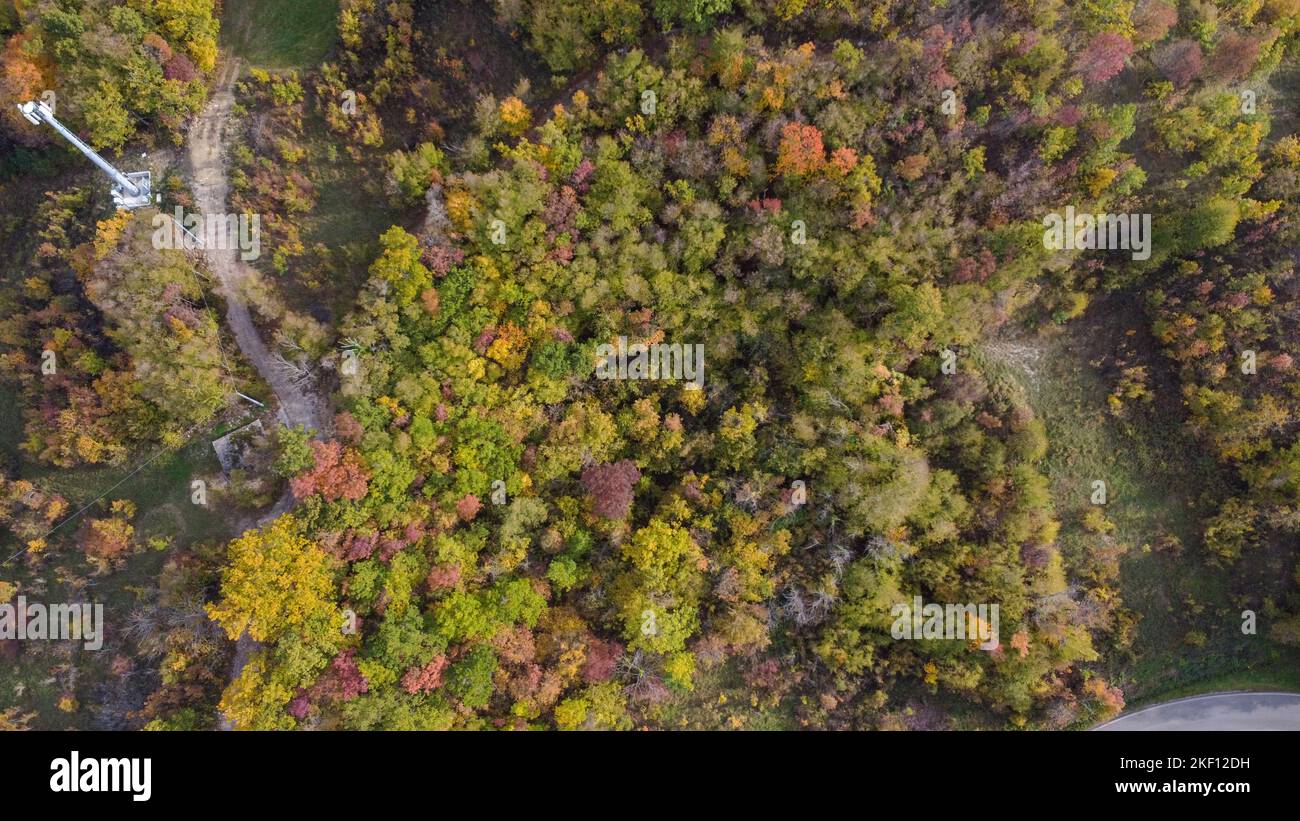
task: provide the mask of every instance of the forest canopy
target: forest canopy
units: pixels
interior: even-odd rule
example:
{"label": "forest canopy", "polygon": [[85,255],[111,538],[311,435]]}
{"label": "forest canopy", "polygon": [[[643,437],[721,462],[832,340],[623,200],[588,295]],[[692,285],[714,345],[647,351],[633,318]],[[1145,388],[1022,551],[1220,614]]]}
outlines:
{"label": "forest canopy", "polygon": [[[241,268],[234,288],[197,255],[150,243],[155,208],[111,213],[84,184],[33,185],[21,251],[0,295],[0,359],[24,421],[20,455],[46,472],[128,466],[151,446],[177,452],[196,435],[244,436],[216,482],[229,526],[221,538],[174,549],[132,637],[153,686],[121,723],[185,729],[225,722],[240,729],[1077,728],[1091,726],[1203,664],[1203,679],[1292,662],[1300,637],[1299,353],[1300,141],[1296,133],[1300,2],[895,3],[890,0],[496,0],[341,0],[335,47],[318,66],[261,67],[219,80],[218,4],[193,0],[0,0],[0,104],[56,91],[61,118],[105,150],[179,142],[212,87],[228,97],[230,208],[263,216],[265,257]],[[70,505],[56,487],[7,473],[0,482],[0,521],[28,546],[31,576],[65,553],[42,536]],[[146,519],[130,500],[103,499],[71,536],[95,574],[117,573],[143,547]],[[315,431],[235,404],[249,386],[285,406],[289,389],[323,409]],[[0,139],[15,147],[14,180],[49,161],[50,135],[5,118]],[[1259,613],[1267,640],[1242,650],[1242,612]],[[164,184],[168,205],[194,206],[181,170]],[[1066,382],[1044,352],[1071,355]],[[273,351],[250,354],[249,328]],[[1062,396],[1058,383],[1100,390]],[[1183,487],[1148,490],[1169,475]]]}

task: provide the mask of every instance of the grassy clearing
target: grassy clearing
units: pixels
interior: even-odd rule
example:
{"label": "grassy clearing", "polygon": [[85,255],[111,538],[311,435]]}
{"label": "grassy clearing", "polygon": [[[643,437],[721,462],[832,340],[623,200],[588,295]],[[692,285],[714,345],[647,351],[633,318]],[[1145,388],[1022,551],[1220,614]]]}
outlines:
{"label": "grassy clearing", "polygon": [[328,54],[335,42],[338,0],[225,0],[221,40],[223,47],[255,66],[272,69],[315,66]]}
{"label": "grassy clearing", "polygon": [[1259,98],[1265,101],[1272,123],[1269,138],[1270,142],[1295,133],[1300,129],[1300,88],[1300,67],[1293,65],[1287,65],[1282,67],[1271,76],[1268,85],[1257,91]]}
{"label": "grassy clearing", "polygon": [[[378,240],[385,230],[401,221],[402,212],[390,206],[382,192],[374,191],[359,199],[358,193],[376,170],[357,165],[347,158],[321,118],[313,114],[304,119],[306,158],[305,173],[317,188],[319,197],[313,210],[300,219],[304,243],[322,245],[329,250],[328,281],[319,283],[320,288],[281,294],[287,302],[319,316],[323,308],[329,317],[338,318],[352,310],[356,296],[366,280],[370,263],[378,255]],[[303,297],[311,301],[304,305]]]}
{"label": "grassy clearing", "polygon": [[[1265,617],[1261,614],[1259,635],[1243,637],[1241,611],[1278,592],[1246,581],[1249,561],[1228,570],[1208,564],[1200,538],[1200,523],[1228,493],[1230,480],[1184,430],[1181,398],[1145,328],[1145,319],[1130,295],[1117,295],[1099,303],[1082,318],[1054,336],[985,350],[981,355],[991,369],[1012,376],[1024,386],[1027,398],[1046,425],[1050,444],[1045,469],[1062,526],[1059,543],[1067,561],[1096,547],[1097,536],[1082,527],[1082,516],[1090,509],[1093,480],[1107,483],[1106,518],[1115,525],[1115,537],[1129,548],[1121,563],[1119,590],[1125,607],[1141,616],[1131,649],[1105,652],[1107,677],[1123,689],[1129,705],[1226,687],[1239,689],[1300,686],[1296,654],[1267,640]],[[1125,340],[1139,351],[1152,374],[1153,401],[1118,418],[1106,410],[1110,388],[1094,364],[1113,354]],[[1177,538],[1182,550],[1157,549],[1167,536]]]}
{"label": "grassy clearing", "polygon": [[737,668],[737,663],[733,660],[717,666],[697,670],[692,691],[688,694],[679,694],[650,711],[656,726],[682,730],[737,730],[778,731],[800,729],[788,697],[777,704],[765,698],[760,700],[743,680]]}
{"label": "grassy clearing", "polygon": [[[129,499],[135,502],[141,515],[157,509],[171,508],[179,513],[171,519],[182,524],[169,533],[146,533],[138,527],[139,536],[168,535],[177,538],[177,546],[183,547],[199,539],[223,537],[227,532],[226,519],[210,509],[192,504],[190,498],[190,482],[194,478],[213,475],[221,470],[210,444],[210,435],[206,432],[181,450],[162,454],[106,495],[104,502],[119,499]],[[39,467],[30,468],[24,475],[62,494],[69,499],[74,511],[111,488],[154,452],[137,456],[129,466],[79,468],[72,471]],[[80,521],[70,521],[61,530],[74,531]],[[86,514],[95,515],[94,507]]]}
{"label": "grassy clearing", "polygon": [[[154,595],[164,563],[173,552],[201,542],[220,542],[233,536],[234,522],[219,511],[191,504],[191,478],[215,475],[220,469],[206,433],[181,450],[163,454],[107,494],[103,502],[90,508],[83,516],[101,515],[109,500],[130,499],[137,504],[135,541],[139,546],[122,567],[107,575],[90,577],[87,587],[79,592],[68,580],[86,576],[90,568],[76,545],[75,533],[82,517],[69,521],[53,536],[47,557],[33,567],[21,559],[0,569],[0,579],[20,582],[22,592],[39,591],[32,601],[53,602],[85,600],[103,604],[108,646],[120,640],[129,613]],[[37,715],[31,726],[42,730],[94,728],[95,716],[89,707],[102,699],[102,690],[115,684],[108,668],[113,652],[90,652],[75,642],[27,642],[15,664],[0,663],[0,706],[14,706]],[[142,454],[129,466],[67,470],[29,467],[24,475],[67,496],[75,511],[116,484],[150,454]],[[60,698],[70,691],[81,705],[71,713],[59,709]],[[166,549],[153,549],[146,543],[155,535],[167,539]],[[0,540],[7,556],[16,546],[11,535]]]}

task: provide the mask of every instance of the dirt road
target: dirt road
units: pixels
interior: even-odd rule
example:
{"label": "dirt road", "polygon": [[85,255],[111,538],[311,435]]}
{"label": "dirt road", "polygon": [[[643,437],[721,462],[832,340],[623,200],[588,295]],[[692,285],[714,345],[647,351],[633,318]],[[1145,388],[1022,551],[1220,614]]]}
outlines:
{"label": "dirt road", "polygon": [[[241,351],[271,387],[279,405],[282,422],[292,426],[301,425],[312,431],[327,431],[324,403],[309,387],[293,381],[284,371],[264,342],[254,324],[240,286],[249,273],[238,248],[218,249],[209,247],[205,252],[209,265],[227,305],[227,322]],[[225,214],[228,210],[227,136],[234,99],[233,89],[241,67],[239,59],[231,59],[219,68],[219,77],[206,106],[192,125],[189,135],[189,156],[198,212],[204,214]]]}

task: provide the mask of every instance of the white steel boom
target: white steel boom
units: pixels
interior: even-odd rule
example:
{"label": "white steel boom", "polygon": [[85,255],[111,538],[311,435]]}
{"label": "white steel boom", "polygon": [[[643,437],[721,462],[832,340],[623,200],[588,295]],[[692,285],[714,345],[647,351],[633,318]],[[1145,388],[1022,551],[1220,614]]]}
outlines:
{"label": "white steel boom", "polygon": [[120,208],[131,209],[149,205],[152,199],[151,174],[147,171],[124,174],[103,158],[56,119],[52,110],[43,102],[28,102],[18,106],[24,117],[34,124],[46,124],[52,127],[113,180],[112,194],[115,204]]}

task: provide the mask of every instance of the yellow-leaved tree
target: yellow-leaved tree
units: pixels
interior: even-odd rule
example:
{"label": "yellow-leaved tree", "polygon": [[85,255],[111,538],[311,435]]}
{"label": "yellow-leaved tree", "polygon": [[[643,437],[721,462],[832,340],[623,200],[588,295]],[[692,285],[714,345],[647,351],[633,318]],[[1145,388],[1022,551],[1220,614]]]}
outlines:
{"label": "yellow-leaved tree", "polygon": [[224,694],[219,709],[238,729],[286,729],[295,724],[285,709],[294,692],[312,683],[345,643],[343,612],[337,606],[332,558],[305,536],[300,522],[291,515],[281,516],[260,530],[249,530],[229,544],[226,569],[222,573],[221,600],[206,609],[232,640],[245,635],[259,642],[274,643],[275,649],[256,652]]}
{"label": "yellow-leaved tree", "polygon": [[336,604],[331,558],[303,535],[301,526],[293,516],[285,514],[260,530],[249,530],[229,544],[227,566],[222,575],[222,597],[219,603],[208,605],[208,613],[234,641],[245,633],[259,642],[273,641],[292,631],[322,636],[337,634],[343,618]]}

